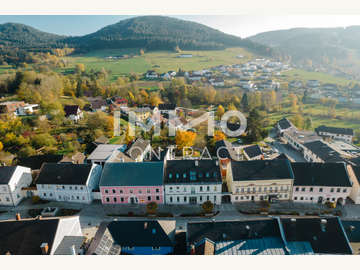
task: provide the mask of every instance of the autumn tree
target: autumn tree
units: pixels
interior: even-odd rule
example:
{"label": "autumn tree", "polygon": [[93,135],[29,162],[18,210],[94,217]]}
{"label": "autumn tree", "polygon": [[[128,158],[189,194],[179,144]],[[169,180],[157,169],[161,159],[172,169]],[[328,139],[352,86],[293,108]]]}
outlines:
{"label": "autumn tree", "polygon": [[298,113],[292,117],[291,120],[291,121],[297,128],[302,129],[304,126],[304,120],[303,116],[299,113]]}
{"label": "autumn tree", "polygon": [[4,150],[3,149],[3,145],[1,141],[0,143],[0,151]]}
{"label": "autumn tree", "polygon": [[194,144],[196,137],[197,136],[195,132],[189,131],[184,131],[178,130],[176,133],[175,141],[178,149],[181,150],[185,147],[192,147]]}
{"label": "autumn tree", "polygon": [[221,118],[225,112],[225,110],[223,106],[221,105],[219,105],[216,112],[216,115],[220,120]]}
{"label": "autumn tree", "polygon": [[85,70],[85,65],[81,63],[77,63],[79,64],[76,64],[75,69],[75,73],[83,73]]}

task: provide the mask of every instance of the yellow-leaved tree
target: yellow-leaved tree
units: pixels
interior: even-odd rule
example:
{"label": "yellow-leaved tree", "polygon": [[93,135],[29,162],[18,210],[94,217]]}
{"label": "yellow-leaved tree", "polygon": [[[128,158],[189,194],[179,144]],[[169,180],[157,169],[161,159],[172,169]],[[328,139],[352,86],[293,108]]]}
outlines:
{"label": "yellow-leaved tree", "polygon": [[197,136],[195,132],[189,131],[184,131],[178,130],[176,133],[175,141],[178,149],[181,150],[185,147],[192,147],[194,144],[196,137]]}

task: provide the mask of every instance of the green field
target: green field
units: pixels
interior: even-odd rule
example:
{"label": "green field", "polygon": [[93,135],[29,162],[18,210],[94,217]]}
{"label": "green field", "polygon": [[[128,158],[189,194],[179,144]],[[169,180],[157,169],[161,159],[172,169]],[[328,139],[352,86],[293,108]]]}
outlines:
{"label": "green field", "polygon": [[285,75],[289,81],[294,80],[299,80],[305,82],[308,80],[318,80],[322,83],[332,83],[342,85],[344,86],[351,82],[355,82],[344,78],[334,76],[330,74],[319,72],[311,72],[303,70],[297,69],[293,69],[289,71],[287,71],[282,73],[282,75]]}
{"label": "green field", "polygon": [[[139,52],[134,50],[106,50],[96,51],[81,55],[76,55],[65,58],[71,67],[78,63],[83,63],[87,70],[93,69],[95,70],[99,70],[104,67],[107,70],[111,70],[112,77],[116,77],[122,75],[134,72],[135,73],[143,73],[150,69],[154,69],[158,72],[165,72],[171,70],[177,71],[180,68],[187,70],[196,70],[204,68],[208,68],[219,65],[226,65],[230,64],[243,63],[251,59],[252,54],[241,48],[230,48],[225,50],[199,51],[183,51],[184,54],[192,54],[193,58],[177,58],[177,53],[168,51],[148,52],[143,55],[139,55]],[[105,59],[105,57],[112,56],[125,55],[123,54],[134,55],[131,58],[114,60]],[[239,59],[235,57],[240,54],[245,57]]]}

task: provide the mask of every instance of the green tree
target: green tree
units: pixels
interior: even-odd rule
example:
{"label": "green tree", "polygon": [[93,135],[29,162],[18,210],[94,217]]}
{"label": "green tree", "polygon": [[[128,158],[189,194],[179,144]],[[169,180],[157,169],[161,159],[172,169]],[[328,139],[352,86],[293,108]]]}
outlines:
{"label": "green tree", "polygon": [[212,212],[214,208],[214,204],[211,201],[207,200],[209,201],[205,201],[202,205],[202,209],[203,209],[205,213],[209,214],[212,213]]}

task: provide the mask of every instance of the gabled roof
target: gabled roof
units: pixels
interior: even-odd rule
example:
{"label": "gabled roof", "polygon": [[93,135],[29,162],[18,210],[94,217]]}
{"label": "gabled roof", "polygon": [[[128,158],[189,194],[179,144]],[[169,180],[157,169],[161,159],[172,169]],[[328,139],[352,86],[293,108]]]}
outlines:
{"label": "gabled roof", "polygon": [[334,127],[322,125],[318,127],[314,130],[318,133],[321,132],[325,132],[335,134],[340,134],[353,136],[354,134],[354,133],[353,129],[349,128],[344,128]]}
{"label": "gabled roof", "polygon": [[174,184],[189,183],[187,184],[196,183],[222,183],[220,169],[218,162],[214,160],[167,160],[165,165],[164,174],[164,184]]}
{"label": "gabled roof", "polygon": [[31,168],[33,170],[37,170],[41,168],[42,164],[46,162],[49,163],[56,163],[62,160],[63,156],[61,155],[46,154],[44,155],[39,155],[31,156],[24,158],[17,158],[16,164],[22,166]]}
{"label": "gabled roof", "polygon": [[252,161],[231,161],[231,165],[233,180],[236,181],[259,180],[289,179],[293,179],[293,174],[289,160],[256,160]]}
{"label": "gabled roof", "polygon": [[164,104],[159,104],[158,107],[159,110],[175,110],[176,108],[176,104],[173,104],[168,103]]}
{"label": "gabled roof", "polygon": [[110,163],[105,164],[102,174],[100,182],[100,186],[161,186],[163,183],[163,162],[140,162],[118,163]]}
{"label": "gabled roof", "polygon": [[344,161],[344,160],[339,152],[329,146],[324,142],[320,140],[309,142],[308,142],[304,144],[304,146],[321,159],[325,162],[340,162]]}
{"label": "gabled roof", "polygon": [[288,129],[289,128],[293,126],[291,122],[286,118],[282,118],[282,119],[278,121],[278,124],[282,130]]}
{"label": "gabled roof", "polygon": [[347,173],[346,168],[344,163],[316,163],[298,162],[290,163],[294,174],[294,186],[324,186],[337,187],[335,186],[344,187],[352,187],[351,182]]}
{"label": "gabled roof", "polygon": [[257,157],[263,154],[260,147],[257,145],[253,145],[243,148],[243,150],[250,159],[253,158]]}
{"label": "gabled roof", "polygon": [[4,185],[8,184],[12,177],[17,167],[18,166],[4,166],[0,167],[0,183],[1,185],[6,184]]}
{"label": "gabled roof", "polygon": [[303,241],[310,242],[313,252],[319,254],[353,254],[343,227],[340,221],[337,217],[332,218],[298,218],[294,219],[286,218],[282,218],[281,221],[286,239],[289,243],[295,241]]}
{"label": "gabled roof", "polygon": [[36,180],[36,184],[42,184],[65,185],[84,185],[86,184],[93,165],[91,164],[81,164],[59,163],[44,163]]}
{"label": "gabled roof", "polygon": [[238,160],[238,156],[234,148],[230,142],[226,140],[220,140],[215,143],[215,148],[217,156],[222,159],[226,158],[234,160]]}
{"label": "gabled roof", "polygon": [[65,117],[67,117],[71,115],[76,115],[78,114],[78,110],[80,109],[78,105],[65,105],[64,107]]}
{"label": "gabled roof", "polygon": [[0,221],[0,254],[3,255],[9,252],[13,255],[41,255],[42,252],[40,247],[42,243],[47,243],[50,251],[54,242],[55,236],[58,229],[59,221],[58,217],[55,219],[37,219],[14,221],[16,220],[6,221]]}
{"label": "gabled roof", "polygon": [[130,157],[135,160],[136,158],[144,153],[146,149],[150,144],[150,141],[148,140],[144,140],[141,138],[137,138],[126,151],[126,154]]}
{"label": "gabled roof", "polygon": [[173,243],[170,238],[167,231],[163,228],[162,223],[172,223],[173,230],[175,230],[175,221],[164,221],[160,222],[156,220],[141,221],[137,220],[131,220],[126,221],[115,221],[108,223],[102,223],[106,228],[115,242],[113,243],[122,247],[156,247],[173,246]]}

